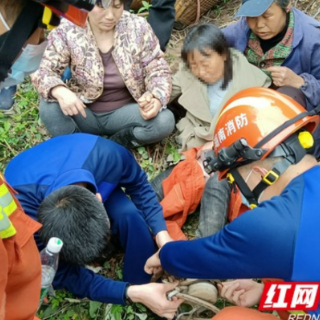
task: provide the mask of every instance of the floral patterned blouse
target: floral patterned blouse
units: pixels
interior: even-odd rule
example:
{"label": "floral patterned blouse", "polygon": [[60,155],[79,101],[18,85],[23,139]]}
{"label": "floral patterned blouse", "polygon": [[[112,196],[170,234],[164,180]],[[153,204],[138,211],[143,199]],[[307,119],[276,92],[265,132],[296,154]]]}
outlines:
{"label": "floral patterned blouse", "polygon": [[[79,27],[67,20],[63,19],[59,26],[48,35],[48,44],[38,71],[32,77],[33,83],[43,98],[49,101],[54,101],[50,94],[51,89],[59,85],[67,86],[72,91],[85,103],[92,103],[103,93],[104,68],[97,44],[92,31],[88,22],[86,28]],[[169,100],[172,86],[170,68],[165,60],[157,39],[147,21],[143,18],[124,11],[115,29],[114,49],[112,55],[126,86],[136,101],[146,92],[151,92],[165,106]],[[60,78],[67,66],[70,66],[72,76],[66,85]]]}

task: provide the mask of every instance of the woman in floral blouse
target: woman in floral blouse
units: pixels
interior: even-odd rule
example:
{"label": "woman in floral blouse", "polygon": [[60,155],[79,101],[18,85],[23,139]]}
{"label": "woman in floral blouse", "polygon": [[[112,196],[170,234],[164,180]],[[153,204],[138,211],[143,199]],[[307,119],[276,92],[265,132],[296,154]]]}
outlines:
{"label": "woman in floral blouse", "polygon": [[[123,10],[124,0],[111,0],[108,7],[98,1],[96,6],[88,15],[87,27],[83,29],[66,20],[62,21],[59,27],[52,31],[48,38],[48,45],[39,69],[33,77],[33,82],[43,98],[40,103],[40,116],[48,131],[54,136],[79,132],[83,132],[109,136],[113,140],[129,148],[156,142],[169,135],[173,130],[175,126],[173,114],[166,107],[171,91],[171,74],[170,69],[164,58],[157,39],[146,20]],[[62,74],[69,65],[71,72],[71,79],[65,83],[61,79]]]}

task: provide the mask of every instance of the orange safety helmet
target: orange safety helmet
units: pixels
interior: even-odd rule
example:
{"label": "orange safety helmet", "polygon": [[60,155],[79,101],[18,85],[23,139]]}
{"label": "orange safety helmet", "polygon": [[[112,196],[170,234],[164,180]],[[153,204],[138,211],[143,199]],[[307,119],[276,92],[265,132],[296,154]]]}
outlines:
{"label": "orange safety helmet", "polygon": [[[267,151],[259,159],[264,159],[279,145],[287,138],[295,132],[304,127],[311,133],[314,132],[319,122],[319,115],[309,115],[303,107],[291,98],[271,89],[256,87],[243,90],[236,94],[226,103],[221,112],[217,121],[214,133],[214,151],[216,156],[221,149],[230,146],[241,138],[245,138],[249,146],[253,148],[258,147]],[[221,179],[225,178],[228,168],[220,172],[219,177]],[[266,137],[273,132],[276,133],[264,142],[263,141]],[[279,128],[285,124],[288,123],[278,132],[274,132]],[[289,123],[291,119],[297,120]],[[236,162],[242,161],[239,158]]]}
{"label": "orange safety helmet", "polygon": [[[265,188],[275,183],[282,173],[291,165],[299,162],[310,151],[314,144],[312,135],[319,123],[320,106],[308,113],[301,105],[289,97],[271,89],[258,87],[243,90],[233,96],[223,108],[217,121],[214,133],[214,149],[207,153],[204,167],[207,172],[219,171],[219,180],[223,179],[227,176],[230,183],[236,183],[242,193],[248,200],[252,208],[258,205],[258,200],[261,193]],[[254,190],[250,190],[246,183],[236,169],[249,163],[267,158],[268,156],[281,157],[282,160],[274,164],[273,168],[264,176]]]}

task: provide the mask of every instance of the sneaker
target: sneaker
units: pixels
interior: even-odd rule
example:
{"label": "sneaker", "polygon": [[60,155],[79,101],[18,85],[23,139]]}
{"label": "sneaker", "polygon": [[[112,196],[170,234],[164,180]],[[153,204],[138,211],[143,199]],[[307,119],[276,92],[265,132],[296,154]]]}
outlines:
{"label": "sneaker", "polygon": [[0,91],[0,111],[3,111],[3,113],[8,114],[12,114],[13,112],[14,97],[17,90],[17,86],[13,86],[6,88],[2,88]]}

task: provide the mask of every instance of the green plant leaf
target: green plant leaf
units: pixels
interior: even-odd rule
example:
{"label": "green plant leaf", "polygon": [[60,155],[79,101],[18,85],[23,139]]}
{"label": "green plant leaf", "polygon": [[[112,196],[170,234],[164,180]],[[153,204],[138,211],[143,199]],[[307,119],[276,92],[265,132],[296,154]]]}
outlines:
{"label": "green plant leaf", "polygon": [[118,279],[122,280],[123,278],[122,269],[118,268],[117,268],[115,272],[118,278]]}
{"label": "green plant leaf", "polygon": [[146,312],[147,310],[147,308],[143,305],[139,303],[137,303],[135,304],[138,309],[143,312]]}
{"label": "green plant leaf", "polygon": [[138,12],[138,14],[146,11],[148,10],[144,7],[141,7],[138,11],[137,14]]}
{"label": "green plant leaf", "polygon": [[101,306],[103,304],[100,302],[94,301],[90,301],[89,304],[89,313],[91,318],[95,319],[96,317],[97,312]]}
{"label": "green plant leaf", "polygon": [[11,126],[12,125],[8,122],[6,122],[5,121],[4,126],[5,131],[9,131],[9,130]]}
{"label": "green plant leaf", "polygon": [[146,152],[146,151],[145,147],[141,147],[143,146],[136,148],[136,149],[140,155],[141,155]]}
{"label": "green plant leaf", "polygon": [[48,306],[45,310],[42,315],[42,318],[47,318],[54,314],[56,312],[56,308],[51,307],[53,306]]}
{"label": "green plant leaf", "polygon": [[176,162],[180,161],[181,157],[181,154],[176,151],[178,150],[174,150],[173,154],[172,152],[173,156],[174,163],[178,163]]}
{"label": "green plant leaf", "polygon": [[146,320],[148,316],[147,314],[143,313],[144,314],[140,313],[135,313],[135,314],[139,319],[140,320]]}
{"label": "green plant leaf", "polygon": [[113,318],[111,319],[118,320],[122,320],[122,316],[121,315],[124,310],[124,308],[120,305],[113,305],[110,311],[113,316]]}
{"label": "green plant leaf", "polygon": [[132,313],[128,313],[130,314],[126,314],[126,320],[131,320],[135,319],[135,315]]}

